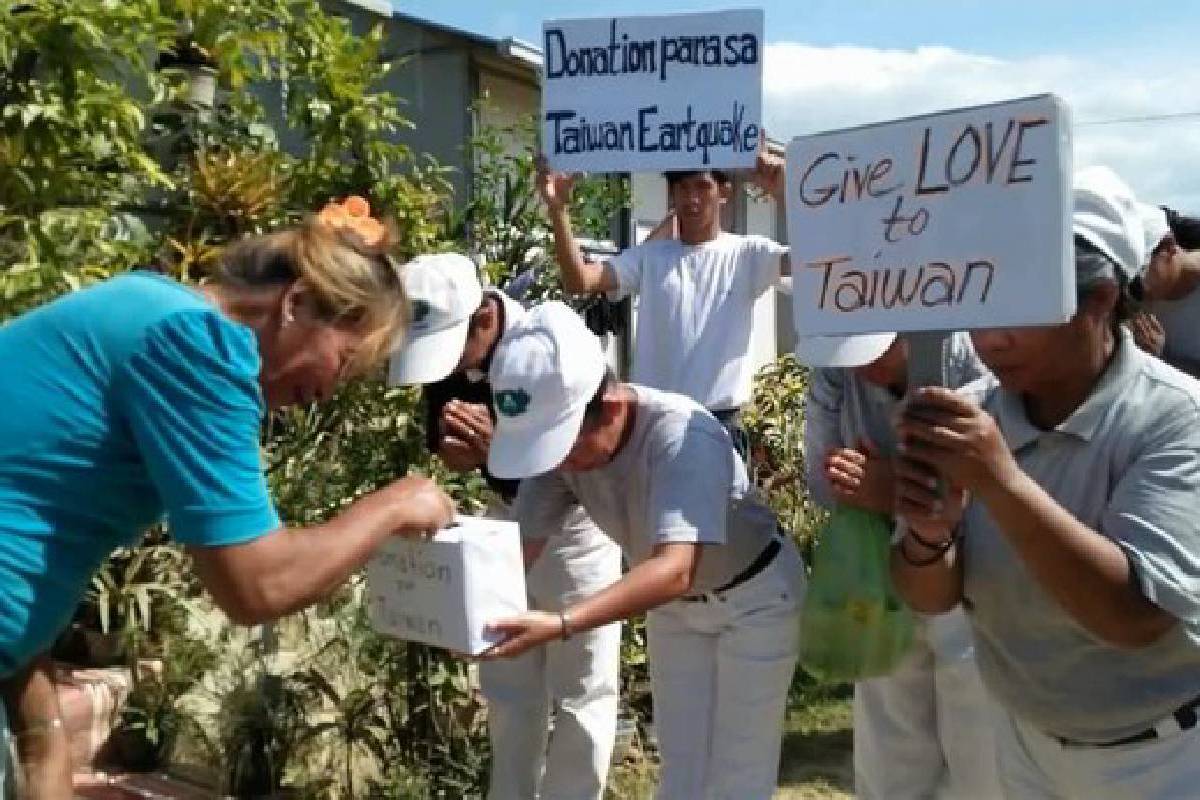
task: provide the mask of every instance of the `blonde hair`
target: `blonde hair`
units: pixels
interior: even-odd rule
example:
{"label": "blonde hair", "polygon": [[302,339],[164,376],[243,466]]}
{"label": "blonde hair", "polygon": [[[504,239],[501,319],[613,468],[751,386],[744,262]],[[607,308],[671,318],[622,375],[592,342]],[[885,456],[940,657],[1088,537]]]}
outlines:
{"label": "blonde hair", "polygon": [[217,283],[240,288],[259,288],[286,285],[301,279],[312,293],[318,318],[331,324],[350,325],[363,332],[364,337],[351,369],[356,374],[362,374],[380,361],[396,344],[407,328],[409,306],[400,273],[400,265],[388,252],[390,233],[371,245],[351,228],[333,228],[312,215],[294,228],[244,239],[230,246],[223,252],[213,277]]}

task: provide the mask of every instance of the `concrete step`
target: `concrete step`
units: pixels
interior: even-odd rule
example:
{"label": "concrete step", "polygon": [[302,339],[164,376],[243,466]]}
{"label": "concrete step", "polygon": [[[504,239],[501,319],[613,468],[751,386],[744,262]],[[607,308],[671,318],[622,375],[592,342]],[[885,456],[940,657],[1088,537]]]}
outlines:
{"label": "concrete step", "polygon": [[145,774],[110,774],[98,772],[77,774],[74,783],[76,800],[212,800],[219,796],[215,791],[191,785],[165,775]]}
{"label": "concrete step", "polygon": [[116,725],[121,710],[132,686],[132,680],[129,670],[120,668],[78,668],[65,665],[56,665],[55,678],[64,725],[71,744],[72,764],[77,771],[91,770],[95,765],[95,760]]}

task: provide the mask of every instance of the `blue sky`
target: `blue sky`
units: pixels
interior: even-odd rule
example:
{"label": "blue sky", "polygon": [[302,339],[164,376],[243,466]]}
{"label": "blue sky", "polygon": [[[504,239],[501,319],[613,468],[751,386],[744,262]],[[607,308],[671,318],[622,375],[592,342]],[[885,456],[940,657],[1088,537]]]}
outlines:
{"label": "blue sky", "polygon": [[[610,0],[594,5],[563,0],[469,0],[455,4],[440,0],[392,0],[397,10],[496,38],[514,36],[540,46],[543,18],[655,14],[755,6],[765,9],[767,47],[764,59],[764,121],[773,138],[787,139],[795,135],[1052,91],[1067,99],[1076,120],[1075,165],[1108,164],[1125,177],[1143,199],[1200,213],[1200,12],[1200,0],[1093,0],[757,0]],[[1099,121],[1182,114],[1192,115],[1165,120],[1095,125]]]}
{"label": "blue sky", "polygon": [[402,11],[494,37],[514,36],[538,44],[543,18],[652,14],[750,7],[765,9],[768,41],[797,41],[815,45],[848,44],[884,48],[910,48],[922,45],[945,45],[987,55],[1016,56],[1043,53],[1099,51],[1118,54],[1127,49],[1149,47],[1177,48],[1194,47],[1200,26],[1200,3],[1193,0],[1167,0],[1071,2],[1062,0],[762,0],[753,3],[734,0],[610,0],[594,5],[564,0],[471,0],[454,4],[439,0],[393,0],[393,6]]}

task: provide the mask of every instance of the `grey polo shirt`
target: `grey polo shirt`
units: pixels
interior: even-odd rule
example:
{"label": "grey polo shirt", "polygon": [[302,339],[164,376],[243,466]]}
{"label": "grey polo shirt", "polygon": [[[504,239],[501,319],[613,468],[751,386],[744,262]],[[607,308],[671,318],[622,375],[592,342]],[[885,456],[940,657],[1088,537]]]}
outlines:
{"label": "grey polo shirt", "polygon": [[1042,431],[1029,422],[1020,398],[991,384],[983,393],[983,406],[994,416],[1020,467],[1081,522],[1117,543],[1129,558],[1137,584],[1145,596],[1180,622],[1153,645],[1137,649],[1120,649],[1100,641],[1071,618],[1031,576],[981,504],[971,504],[964,519],[964,598],[975,636],[978,663],[986,685],[1006,708],[1052,734],[1085,741],[1110,741],[1142,731],[1200,693],[1200,383],[1136,348],[1127,332],[1121,336],[1113,360],[1088,399],[1054,430]]}
{"label": "grey polo shirt", "polygon": [[1164,329],[1165,337],[1163,360],[1173,365],[1181,362],[1193,365],[1200,364],[1200,287],[1185,297],[1175,301],[1156,301],[1148,304],[1147,310],[1156,315]]}
{"label": "grey polo shirt", "polygon": [[772,511],[754,497],[743,465],[722,425],[696,402],[684,396],[633,385],[637,398],[634,427],[626,444],[607,465],[585,472],[554,471],[522,482],[513,508],[524,538],[542,541],[562,531],[564,517],[578,502],[601,529],[620,545],[631,563],[638,564],[650,557],[655,546],[665,543],[693,543],[704,545],[694,581],[695,592],[710,591],[728,582],[752,563],[774,536],[778,523]]}
{"label": "grey polo shirt", "polygon": [[[805,399],[804,436],[805,475],[809,494],[820,506],[833,507],[835,501],[823,468],[825,456],[832,448],[854,448],[862,440],[870,441],[886,455],[895,452],[894,415],[901,400],[887,389],[868,382],[857,376],[852,368],[816,368],[811,370]],[[968,334],[960,332],[951,337],[945,356],[945,373],[950,388],[959,388],[988,374],[975,352]]]}

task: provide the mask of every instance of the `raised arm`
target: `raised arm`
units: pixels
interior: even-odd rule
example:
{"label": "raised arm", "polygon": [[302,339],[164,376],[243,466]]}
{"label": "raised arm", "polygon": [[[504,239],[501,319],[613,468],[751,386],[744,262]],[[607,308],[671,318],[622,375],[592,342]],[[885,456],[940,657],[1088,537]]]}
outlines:
{"label": "raised arm", "polygon": [[556,261],[560,267],[564,291],[575,294],[592,294],[616,291],[618,287],[616,273],[607,262],[592,262],[585,258],[574,236],[570,215],[570,202],[575,178],[568,174],[551,170],[543,157],[538,159],[537,184],[539,193],[546,205],[554,236]]}
{"label": "raised arm", "polygon": [[340,515],[323,524],[302,528],[280,528],[245,543],[220,546],[188,546],[198,575],[218,606],[235,622],[246,625],[264,623],[306,607],[328,596],[360,568],[389,535],[418,535],[447,526],[454,513],[452,501],[427,478],[411,477],[396,481],[385,488],[359,499]]}
{"label": "raised arm", "polygon": [[[769,149],[767,136],[765,130],[760,133],[760,144],[755,167],[752,174],[752,181],[763,194],[773,199],[781,213],[786,213],[786,164],[784,159],[771,153]],[[780,256],[780,277],[791,277],[792,271],[789,252]]]}

